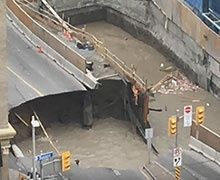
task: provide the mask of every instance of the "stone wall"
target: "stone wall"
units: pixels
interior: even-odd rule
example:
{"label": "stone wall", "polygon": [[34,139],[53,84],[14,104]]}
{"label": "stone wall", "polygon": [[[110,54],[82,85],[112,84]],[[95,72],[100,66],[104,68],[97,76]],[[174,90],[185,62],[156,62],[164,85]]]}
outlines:
{"label": "stone wall", "polygon": [[[139,0],[134,0],[130,1],[126,0],[99,0],[95,1],[93,0],[81,1],[79,0],[74,2],[66,0],[63,5],[56,3],[54,3],[58,11],[69,10],[66,15],[71,16],[71,23],[75,24],[79,24],[81,19],[82,23],[103,19],[120,27],[131,34],[135,37],[151,45],[155,48],[160,50],[168,59],[173,62],[188,75],[189,78],[202,87],[213,92],[220,97],[220,91],[219,93],[220,85],[219,65],[220,58],[215,54],[213,56],[205,50],[211,46],[203,47],[196,42],[196,38],[202,42],[204,37],[198,35],[195,31],[195,38],[192,33],[188,35],[181,27],[179,23],[181,22],[180,15],[177,15],[178,11],[169,11],[173,13],[166,14],[167,10],[165,7],[159,8],[153,1]],[[177,2],[176,0],[172,0],[173,4],[170,8],[174,7]],[[187,21],[186,23],[182,25],[187,25]],[[62,8],[58,7],[62,5]]]}

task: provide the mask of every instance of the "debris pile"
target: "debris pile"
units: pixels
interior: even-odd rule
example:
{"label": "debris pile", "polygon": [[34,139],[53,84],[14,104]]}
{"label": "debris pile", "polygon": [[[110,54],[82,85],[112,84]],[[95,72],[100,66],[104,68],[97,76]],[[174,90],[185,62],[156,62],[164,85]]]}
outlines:
{"label": "debris pile", "polygon": [[165,78],[163,82],[160,83],[160,86],[158,90],[156,91],[162,94],[183,94],[183,92],[188,91],[194,91],[194,92],[198,90],[199,88],[199,87],[191,82],[182,74],[178,72],[174,73],[172,73]]}

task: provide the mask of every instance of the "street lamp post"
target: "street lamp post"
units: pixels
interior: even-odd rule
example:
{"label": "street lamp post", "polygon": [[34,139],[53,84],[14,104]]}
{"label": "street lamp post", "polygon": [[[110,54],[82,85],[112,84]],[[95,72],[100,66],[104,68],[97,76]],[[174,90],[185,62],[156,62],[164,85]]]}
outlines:
{"label": "street lamp post", "polygon": [[34,116],[32,116],[32,122],[31,120],[32,130],[32,137],[33,151],[33,158],[32,162],[33,170],[33,180],[36,180],[36,165],[35,160],[36,154],[36,150],[35,135],[35,128],[40,126],[39,122],[38,121],[37,119],[36,121]]}

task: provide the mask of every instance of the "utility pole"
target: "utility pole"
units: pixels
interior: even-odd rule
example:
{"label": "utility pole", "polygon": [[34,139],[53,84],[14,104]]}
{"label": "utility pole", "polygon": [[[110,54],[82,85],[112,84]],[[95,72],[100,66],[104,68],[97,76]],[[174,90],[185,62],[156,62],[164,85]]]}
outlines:
{"label": "utility pole", "polygon": [[32,127],[32,136],[33,152],[32,162],[33,170],[33,180],[36,180],[36,150],[35,135],[35,128],[40,126],[39,122],[37,120],[36,121],[34,116],[32,116],[32,117],[31,123]]}
{"label": "utility pole", "polygon": [[176,112],[176,131],[175,142],[175,146],[177,149],[178,145],[178,129],[179,115],[179,109],[177,109]]}
{"label": "utility pole", "polygon": [[[179,147],[178,149],[178,129],[179,115],[179,109],[177,109],[176,112],[176,129],[175,144],[175,150],[180,149]],[[176,180],[180,180],[181,172],[181,165],[176,165],[175,170],[175,178]],[[178,157],[178,162],[180,160]]]}
{"label": "utility pole", "polygon": [[153,134],[153,128],[146,128],[145,131],[145,138],[147,141],[148,155],[148,164],[152,163],[151,162],[151,149]]}

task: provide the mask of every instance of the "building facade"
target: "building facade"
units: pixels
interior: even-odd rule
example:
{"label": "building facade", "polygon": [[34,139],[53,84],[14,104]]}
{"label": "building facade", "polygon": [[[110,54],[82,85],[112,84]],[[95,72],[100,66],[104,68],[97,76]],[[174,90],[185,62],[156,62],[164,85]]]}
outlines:
{"label": "building facade", "polygon": [[6,40],[6,13],[5,0],[1,0],[0,3],[0,30],[1,34],[0,39],[0,64],[1,62],[0,69],[0,133],[1,153],[1,157],[2,161],[0,170],[0,179],[5,180],[9,179],[8,162],[8,157],[10,145],[10,141],[14,136],[16,132],[8,122],[8,116],[7,89],[7,61]]}

